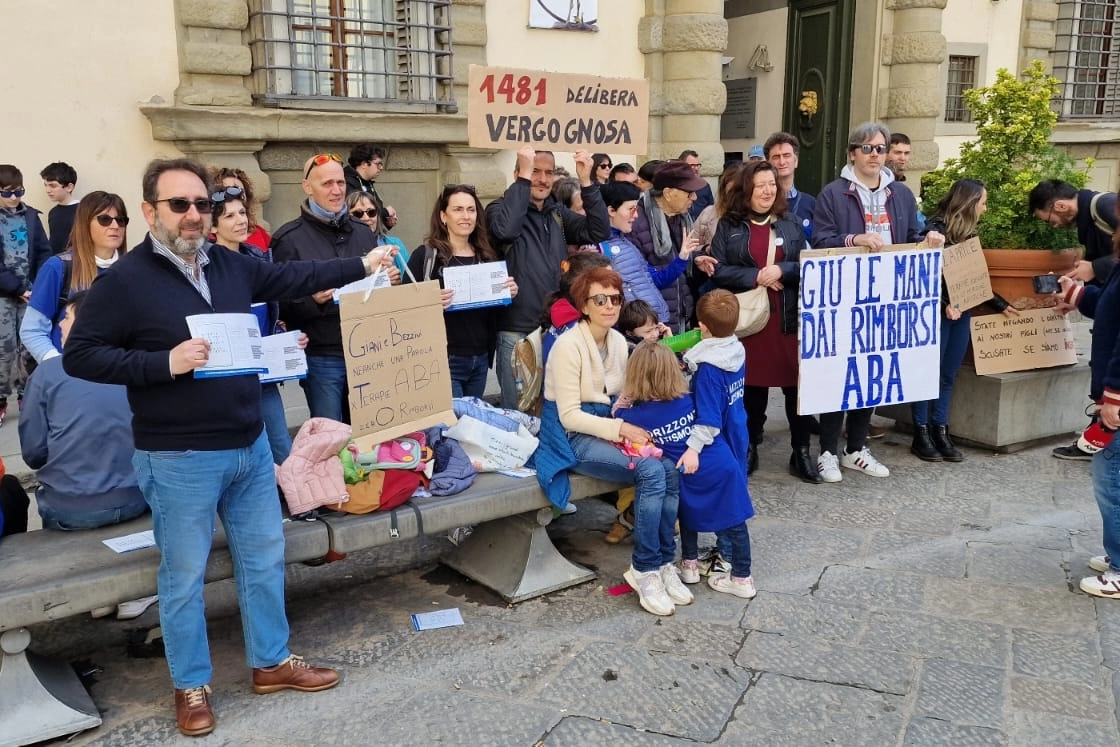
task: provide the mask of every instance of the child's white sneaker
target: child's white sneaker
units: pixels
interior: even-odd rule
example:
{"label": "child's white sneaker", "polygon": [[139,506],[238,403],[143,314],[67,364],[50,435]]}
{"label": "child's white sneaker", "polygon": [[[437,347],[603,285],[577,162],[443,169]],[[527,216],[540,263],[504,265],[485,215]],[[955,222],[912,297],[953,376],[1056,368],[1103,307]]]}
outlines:
{"label": "child's white sneaker", "polygon": [[752,577],[739,578],[725,574],[714,574],[709,576],[708,581],[709,587],[718,592],[730,594],[745,599],[750,599],[756,596],[756,591]]}
{"label": "child's white sneaker", "polygon": [[667,593],[659,570],[644,572],[638,572],[631,566],[624,573],[624,579],[638,594],[641,606],[647,611],[653,614],[664,616],[672,615],[675,610],[674,603]]}
{"label": "child's white sneaker", "polygon": [[700,582],[700,577],[699,561],[696,559],[688,560],[682,559],[679,568],[681,580],[686,584],[696,584]]}

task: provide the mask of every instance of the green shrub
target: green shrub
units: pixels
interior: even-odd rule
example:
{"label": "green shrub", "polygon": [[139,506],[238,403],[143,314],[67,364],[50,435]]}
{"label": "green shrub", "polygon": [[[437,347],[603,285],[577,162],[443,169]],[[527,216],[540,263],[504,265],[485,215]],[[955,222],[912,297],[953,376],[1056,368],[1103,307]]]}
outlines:
{"label": "green shrub", "polygon": [[1060,179],[1082,189],[1087,181],[1087,171],[1079,169],[1067,154],[1049,142],[1057,116],[1051,107],[1051,101],[1058,93],[1059,81],[1046,73],[1041,61],[1035,59],[1018,80],[1003,67],[997,71],[996,80],[991,86],[966,90],[963,95],[977,129],[977,138],[962,144],[959,157],[947,159],[941,168],[927,173],[923,177],[923,211],[930,215],[955,181],[963,177],[984,181],[988,192],[988,210],[979,223],[979,236],[983,246],[991,248],[1064,248],[1078,245],[1074,229],[1055,229],[1035,217],[1028,209],[1028,194],[1037,183],[1045,179]]}

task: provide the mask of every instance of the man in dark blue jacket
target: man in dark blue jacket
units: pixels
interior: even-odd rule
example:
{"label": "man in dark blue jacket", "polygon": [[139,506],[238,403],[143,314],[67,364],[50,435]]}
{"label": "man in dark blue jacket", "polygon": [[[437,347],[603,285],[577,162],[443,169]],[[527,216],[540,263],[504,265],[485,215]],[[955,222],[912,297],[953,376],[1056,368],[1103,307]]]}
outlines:
{"label": "man in dark blue jacket", "polygon": [[584,214],[578,214],[559,203],[551,194],[555,169],[555,157],[551,151],[535,151],[531,145],[518,150],[513,182],[502,197],[490,203],[485,210],[488,229],[493,240],[502,249],[510,276],[517,278],[519,292],[510,305],[504,309],[499,324],[496,371],[501,389],[501,406],[516,410],[518,395],[511,358],[515,344],[539,325],[546,296],[558,289],[561,262],[567,258],[568,245],[596,244],[610,237],[610,220],[597,184],[591,178],[592,157],[584,150],[575,151],[576,172],[580,183]]}
{"label": "man in dark blue jacket", "polygon": [[146,239],[95,281],[63,351],[63,365],[68,374],[97,382],[125,385],[133,417],[134,465],[141,491],[152,510],[155,538],[162,554],[158,577],[161,622],[168,665],[174,686],[178,727],[185,736],[208,734],[215,726],[207,695],[212,672],[202,591],[216,513],[223,523],[232,557],[254,692],[269,693],[282,689],[317,691],[333,687],[339,679],[335,670],[311,667],[287,649],[289,632],[284,603],[284,537],[272,457],[261,419],[261,388],[256,374],[201,379],[193,374],[209,361],[210,342],[191,336],[185,317],[196,314],[250,313],[251,302],[294,298],[361,279],[373,270],[373,256],[272,265],[208,244],[212,206],[207,173],[202,164],[186,159],[152,161],[144,174],[142,210],[150,230]]}

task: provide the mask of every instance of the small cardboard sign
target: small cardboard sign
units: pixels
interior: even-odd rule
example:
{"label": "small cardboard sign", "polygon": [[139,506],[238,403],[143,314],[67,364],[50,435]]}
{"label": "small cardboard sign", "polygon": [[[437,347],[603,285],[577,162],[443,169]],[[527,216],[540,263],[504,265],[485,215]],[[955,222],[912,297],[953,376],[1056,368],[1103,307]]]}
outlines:
{"label": "small cardboard sign", "polygon": [[800,253],[799,414],[825,413],[937,398],[940,363],[940,304],[941,250],[909,244],[885,246],[874,254],[863,248],[807,250]]}
{"label": "small cardboard sign", "polygon": [[946,283],[950,304],[961,311],[966,311],[986,302],[992,298],[993,292],[988,270],[979,239],[974,237],[965,241],[944,248],[942,253],[944,278]]}
{"label": "small cardboard sign", "polygon": [[972,317],[971,334],[976,372],[981,375],[1022,371],[1077,363],[1075,338],[1068,318],[1051,307],[1022,311],[1018,316],[1010,317],[997,314]]}
{"label": "small cardboard sign", "polygon": [[611,78],[522,69],[470,65],[469,71],[468,114],[468,140],[471,147],[515,149],[527,144],[543,149],[570,151],[581,149],[635,155],[645,153],[647,148],[650,95],[648,80]]}
{"label": "small cardboard sign", "polygon": [[419,283],[380,289],[364,301],[365,293],[346,293],[340,297],[341,329],[349,389],[349,403],[353,435],[359,447],[365,451],[377,443],[439,424],[454,424],[456,420],[452,407],[446,335],[438,281]]}

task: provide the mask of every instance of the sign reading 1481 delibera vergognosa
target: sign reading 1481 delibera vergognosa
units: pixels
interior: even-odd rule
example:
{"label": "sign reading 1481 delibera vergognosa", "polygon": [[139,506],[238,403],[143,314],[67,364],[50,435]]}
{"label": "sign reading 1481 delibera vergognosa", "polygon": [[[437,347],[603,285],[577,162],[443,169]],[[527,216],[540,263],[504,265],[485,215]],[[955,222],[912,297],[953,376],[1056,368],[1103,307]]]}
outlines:
{"label": "sign reading 1481 delibera vergognosa", "polygon": [[540,149],[569,152],[581,149],[626,154],[645,154],[648,140],[649,84],[645,79],[627,79],[473,65],[469,67],[468,140],[471,147],[516,149],[528,144]]}
{"label": "sign reading 1481 delibera vergognosa", "polygon": [[886,246],[878,254],[855,248],[810,250],[800,253],[800,327],[799,414],[809,414],[842,411],[899,403],[934,399],[938,396],[940,361],[941,302],[941,249],[917,248],[913,244]]}

